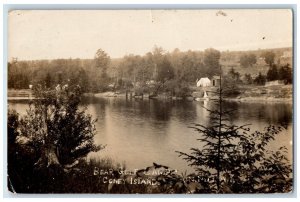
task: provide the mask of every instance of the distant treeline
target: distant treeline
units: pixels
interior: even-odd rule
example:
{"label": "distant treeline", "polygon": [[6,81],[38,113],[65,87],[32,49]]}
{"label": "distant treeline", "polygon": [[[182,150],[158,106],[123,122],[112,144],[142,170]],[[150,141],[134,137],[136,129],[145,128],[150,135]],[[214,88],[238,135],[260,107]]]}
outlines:
{"label": "distant treeline", "polygon": [[[100,92],[112,90],[139,88],[145,89],[151,85],[155,85],[156,90],[172,90],[178,92],[185,91],[185,88],[191,85],[195,85],[197,79],[204,77],[210,77],[220,74],[220,65],[231,68],[227,73],[235,72],[235,77],[244,78],[244,83],[249,84],[254,82],[256,78],[250,78],[252,75],[241,75],[238,69],[253,69],[262,58],[266,66],[274,68],[274,64],[278,70],[275,71],[280,71],[281,65],[280,59],[282,59],[285,52],[291,52],[291,48],[284,48],[280,49],[237,52],[221,52],[212,48],[201,51],[191,51],[183,52],[177,49],[171,52],[166,52],[161,48],[155,46],[152,52],[147,52],[144,56],[130,54],[118,59],[111,59],[109,55],[104,51],[100,49],[96,52],[94,59],[60,59],[50,60],[18,61],[16,58],[8,63],[8,88],[21,89],[26,89],[31,85],[42,84],[49,88],[52,88],[59,84],[63,85],[67,84],[70,85],[75,84],[81,86],[84,92]],[[265,81],[268,75],[260,75],[261,79],[265,76]],[[264,83],[259,80],[258,84]],[[279,79],[280,73],[277,73]]]}

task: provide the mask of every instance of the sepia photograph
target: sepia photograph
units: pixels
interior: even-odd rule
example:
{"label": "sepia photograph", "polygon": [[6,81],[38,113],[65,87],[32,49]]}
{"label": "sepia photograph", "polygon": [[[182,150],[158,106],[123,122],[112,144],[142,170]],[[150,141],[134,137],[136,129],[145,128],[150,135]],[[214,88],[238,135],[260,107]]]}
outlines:
{"label": "sepia photograph", "polygon": [[7,15],[7,132],[7,185],[8,192],[20,194],[66,193],[106,194],[230,194],[292,193],[294,188],[293,77],[294,68],[293,9],[258,8],[254,9],[162,9],[90,10],[10,10]]}

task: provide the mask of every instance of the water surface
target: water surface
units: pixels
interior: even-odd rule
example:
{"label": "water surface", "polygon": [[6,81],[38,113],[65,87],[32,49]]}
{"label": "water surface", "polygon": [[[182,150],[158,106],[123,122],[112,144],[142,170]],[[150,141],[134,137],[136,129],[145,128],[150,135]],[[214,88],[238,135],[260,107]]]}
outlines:
{"label": "water surface", "polygon": [[[90,98],[83,101],[87,108],[87,112],[99,120],[96,123],[97,134],[94,141],[98,144],[107,145],[105,149],[96,153],[91,154],[90,156],[103,157],[110,157],[116,162],[125,163],[127,168],[131,169],[142,168],[150,165],[154,162],[172,167],[181,171],[192,171],[185,161],[181,159],[175,151],[189,152],[190,147],[197,147],[201,148],[202,144],[195,140],[200,137],[199,133],[189,127],[196,123],[207,125],[211,122],[209,114],[203,107],[213,109],[213,102],[164,101],[144,99],[145,100],[127,100],[123,98]],[[288,158],[292,160],[292,104],[288,103],[248,103],[228,102],[224,104],[226,109],[237,109],[230,117],[230,122],[236,125],[240,125],[249,123],[252,131],[257,130],[262,130],[270,124],[277,125],[286,125],[287,129],[280,134],[275,141],[270,144],[270,149],[274,150],[281,146],[285,146],[289,148]],[[15,109],[21,114],[25,114],[28,107],[27,102],[17,101],[9,101],[9,107]]]}

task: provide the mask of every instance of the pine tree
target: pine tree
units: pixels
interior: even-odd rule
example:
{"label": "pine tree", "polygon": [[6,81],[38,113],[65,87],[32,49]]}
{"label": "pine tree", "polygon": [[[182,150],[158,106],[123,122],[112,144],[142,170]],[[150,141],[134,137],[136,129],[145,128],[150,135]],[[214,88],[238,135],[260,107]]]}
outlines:
{"label": "pine tree", "polygon": [[206,188],[208,193],[246,193],[269,192],[287,192],[291,190],[292,184],[291,174],[292,170],[288,160],[285,155],[286,147],[281,147],[278,151],[274,152],[267,151],[266,146],[270,141],[275,139],[276,134],[278,134],[284,127],[267,126],[263,132],[257,131],[251,132],[248,124],[239,126],[229,123],[229,117],[236,110],[224,110],[224,104],[223,95],[227,91],[221,87],[215,93],[217,96],[214,109],[206,109],[210,114],[211,122],[209,127],[201,124],[196,124],[192,128],[200,133],[201,137],[197,140],[205,145],[201,148],[191,148],[191,154],[178,151],[179,155],[189,163],[189,165],[195,168],[198,175],[202,178],[206,178]]}

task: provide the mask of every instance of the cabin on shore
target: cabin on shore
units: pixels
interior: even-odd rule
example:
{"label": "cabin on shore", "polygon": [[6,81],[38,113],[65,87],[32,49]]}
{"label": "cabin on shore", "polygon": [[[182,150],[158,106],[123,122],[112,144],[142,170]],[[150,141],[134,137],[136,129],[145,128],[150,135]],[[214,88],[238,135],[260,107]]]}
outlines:
{"label": "cabin on shore", "polygon": [[213,76],[212,79],[212,83],[211,81],[212,85],[210,86],[219,87],[220,86],[220,82],[221,82],[220,76]]}

